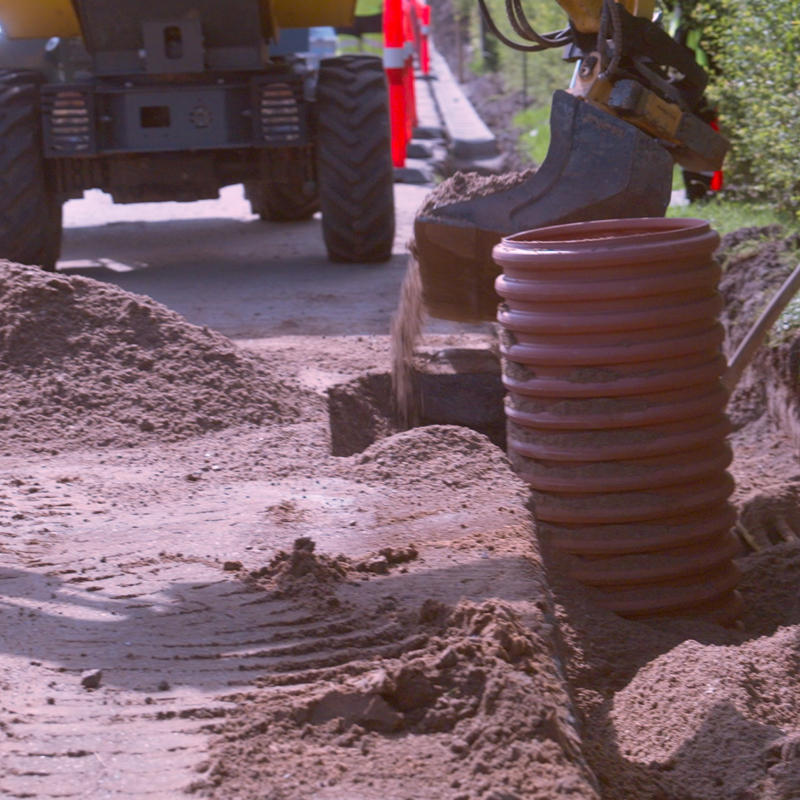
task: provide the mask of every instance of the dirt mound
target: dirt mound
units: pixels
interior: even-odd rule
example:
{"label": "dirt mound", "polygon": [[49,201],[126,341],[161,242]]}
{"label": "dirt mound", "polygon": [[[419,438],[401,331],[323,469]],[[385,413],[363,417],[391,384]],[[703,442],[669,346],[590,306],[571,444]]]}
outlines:
{"label": "dirt mound", "polygon": [[535,174],[535,168],[521,172],[512,172],[500,175],[483,176],[476,173],[467,173],[457,172],[434,189],[426,198],[416,215],[421,216],[432,213],[439,208],[463,201],[485,196],[515,187]]}
{"label": "dirt mound", "polygon": [[415,627],[427,633],[427,645],[387,660],[355,677],[345,678],[320,690],[302,690],[293,696],[262,696],[231,721],[217,728],[222,745],[220,757],[194,789],[216,798],[263,798],[265,787],[282,800],[318,797],[401,798],[420,797],[419,786],[425,786],[425,800],[524,800],[536,798],[597,798],[591,774],[584,764],[568,697],[554,665],[549,642],[523,624],[510,606],[494,601],[478,604],[463,602],[453,609],[429,600],[422,604]]}
{"label": "dirt mound", "polygon": [[797,681],[800,628],[795,626],[734,648],[705,646],[690,640],[644,667],[627,687],[615,696],[609,718],[614,734],[605,741],[606,750],[615,749],[627,763],[627,769],[619,771],[620,777],[635,771],[657,777],[646,792],[632,793],[630,785],[618,785],[616,796],[692,798],[699,800],[728,800],[732,798],[796,798],[800,789],[800,686]]}
{"label": "dirt mound", "polygon": [[[746,632],[757,635],[771,635],[781,626],[800,625],[800,542],[780,544],[749,556],[739,562],[743,574],[739,588],[745,600],[745,610],[741,620]],[[796,503],[792,509],[797,514]]]}
{"label": "dirt mound", "polygon": [[680,617],[649,622],[625,620],[597,607],[586,588],[572,584],[551,571],[568,678],[575,698],[586,720],[583,738],[586,759],[600,782],[604,799],[631,798],[646,800],[794,800],[800,787],[800,765],[795,748],[800,729],[800,684],[797,680],[800,639],[800,543],[777,545],[737,561],[744,574],[739,588],[746,604],[740,631]]}
{"label": "dirt mound", "polygon": [[[248,574],[247,580],[258,588],[271,590],[275,598],[287,597],[317,599],[323,597],[331,599],[335,585],[358,573],[363,573],[360,577],[389,574],[391,568],[416,560],[419,554],[413,544],[406,547],[385,547],[361,560],[355,561],[341,554],[334,557],[324,553],[316,553],[316,544],[311,537],[296,538],[291,553],[280,549],[267,565]],[[339,602],[330,602],[329,605],[337,606]]]}
{"label": "dirt mound", "polygon": [[356,474],[366,480],[383,482],[389,485],[402,487],[435,479],[441,480],[449,487],[462,488],[481,484],[499,470],[505,478],[510,477],[510,465],[504,453],[485,436],[470,429],[457,426],[432,425],[414,429],[380,440],[353,458]]}
{"label": "dirt mound", "polygon": [[262,425],[296,419],[304,399],[302,393],[274,378],[260,359],[238,350],[230,340],[215,332],[189,324],[183,317],[150,299],[87,278],[59,276],[0,261],[0,366],[3,370],[3,392],[0,398],[0,448],[38,447],[44,449],[92,445],[128,445],[154,438],[170,441],[239,424]]}
{"label": "dirt mound", "polygon": [[316,544],[309,536],[296,539],[291,552],[281,550],[271,559],[269,564],[250,573],[249,580],[257,584],[262,588],[271,588],[275,597],[319,597],[325,594],[330,594],[333,585],[342,581],[353,568],[352,562],[344,556],[332,557],[326,554],[315,553]]}

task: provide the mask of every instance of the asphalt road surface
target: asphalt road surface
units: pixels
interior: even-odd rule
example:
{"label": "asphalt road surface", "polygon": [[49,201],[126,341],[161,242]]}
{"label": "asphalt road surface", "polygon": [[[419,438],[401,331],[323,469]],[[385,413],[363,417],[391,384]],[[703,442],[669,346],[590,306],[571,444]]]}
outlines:
{"label": "asphalt road surface", "polygon": [[98,190],[88,191],[84,199],[66,203],[64,246],[58,269],[69,274],[83,274],[151,297],[184,315],[191,322],[213,328],[232,338],[249,339],[289,335],[387,334],[406,265],[406,243],[411,236],[414,213],[431,187],[396,184],[397,228],[393,258],[387,263],[374,265],[331,264],[326,257],[319,217],[300,223],[267,223],[252,214],[241,185],[222,189],[220,200],[179,203],[113,205],[111,198]]}

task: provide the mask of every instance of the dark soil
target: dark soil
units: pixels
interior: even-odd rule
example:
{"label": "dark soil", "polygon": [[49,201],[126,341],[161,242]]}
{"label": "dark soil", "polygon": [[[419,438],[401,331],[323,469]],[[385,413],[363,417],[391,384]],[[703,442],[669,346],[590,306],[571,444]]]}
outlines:
{"label": "dark soil", "polygon": [[400,427],[394,407],[391,376],[387,373],[375,373],[362,376],[347,383],[334,386],[328,390],[328,408],[330,422],[332,455],[337,456],[348,456],[362,452],[376,441],[397,432]]}

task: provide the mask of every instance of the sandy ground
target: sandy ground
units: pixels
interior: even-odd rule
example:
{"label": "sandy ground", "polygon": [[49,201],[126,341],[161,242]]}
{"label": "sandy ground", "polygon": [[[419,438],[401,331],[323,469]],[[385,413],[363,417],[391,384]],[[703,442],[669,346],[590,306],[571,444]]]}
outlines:
{"label": "sandy ground", "polygon": [[[800,682],[797,677],[800,567],[796,494],[800,481],[795,444],[762,399],[746,413],[733,441],[743,518],[758,535],[760,551],[741,560],[746,613],[738,630],[678,620],[645,625],[601,612],[540,553],[525,490],[500,450],[472,430],[438,426],[395,434],[348,458],[331,456],[326,388],[389,367],[388,325],[406,263],[401,245],[422,192],[400,185],[401,230],[395,259],[384,266],[333,267],[324,260],[318,221],[281,227],[250,220],[234,190],[216,204],[197,204],[201,219],[152,220],[158,210],[105,207],[100,196],[69,206],[62,275],[30,277],[0,266],[6,286],[0,354],[9,387],[0,401],[0,797],[171,798],[194,796],[254,800],[542,800],[556,798],[623,800],[789,800],[800,796]],[[481,341],[481,330],[431,325],[427,344],[442,347]],[[238,341],[235,346],[128,292],[142,293]],[[42,336],[50,303],[56,318],[74,320],[62,338]],[[28,364],[14,362],[15,340],[39,355]],[[105,400],[123,384],[132,409]],[[49,412],[62,395],[84,405]],[[247,403],[270,407],[258,418]],[[263,402],[252,381],[271,393]]]}
{"label": "sandy ground", "polygon": [[[264,358],[272,375],[295,387],[304,410],[298,423],[240,427],[172,443],[131,441],[125,447],[85,447],[64,423],[65,437],[52,433],[53,455],[30,425],[29,450],[12,429],[8,434],[28,454],[2,457],[0,503],[0,582],[3,606],[0,664],[0,795],[11,797],[179,797],[189,785],[210,790],[208,750],[214,737],[207,724],[242,707],[241,699],[224,699],[265,674],[301,672],[313,666],[380,657],[381,647],[420,649],[420,634],[408,633],[407,605],[418,609],[425,599],[450,604],[499,598],[542,626],[542,567],[528,534],[530,520],[519,485],[504,465],[487,486],[473,476],[459,481],[446,443],[439,448],[447,462],[420,477],[415,493],[408,493],[401,463],[394,481],[383,473],[361,476],[352,461],[331,458],[323,392],[327,387],[370,370],[388,369],[388,324],[406,262],[402,245],[421,194],[419,188],[399,186],[398,255],[387,265],[350,267],[326,263],[318,222],[276,227],[252,219],[233,189],[217,203],[193,204],[200,219],[186,219],[188,208],[122,208],[106,205],[98,195],[68,205],[62,274],[90,276],[154,298],[182,312],[192,322],[246,338],[240,345]],[[242,579],[300,536],[312,536],[320,552],[363,560],[383,548],[417,542],[419,556],[399,572],[348,580],[340,611],[310,607],[305,596],[285,600]],[[84,687],[85,670],[103,670],[99,688]],[[286,778],[287,790],[311,797],[308,789]],[[462,341],[458,330],[437,339],[443,344]],[[563,685],[556,706],[560,715],[565,705]],[[87,412],[102,427],[103,412]],[[394,790],[406,783],[395,775]]]}

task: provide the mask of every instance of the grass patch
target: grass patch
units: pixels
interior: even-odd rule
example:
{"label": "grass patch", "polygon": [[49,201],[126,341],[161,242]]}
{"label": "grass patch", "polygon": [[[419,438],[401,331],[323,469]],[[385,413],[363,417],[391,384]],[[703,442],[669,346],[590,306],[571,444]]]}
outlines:
{"label": "grass patch", "polygon": [[783,227],[787,235],[794,232],[800,232],[800,222],[791,212],[778,212],[771,205],[738,201],[727,201],[723,199],[712,199],[685,206],[670,206],[665,216],[673,218],[698,218],[708,220],[714,229],[723,235],[743,227],[779,224]]}
{"label": "grass patch", "polygon": [[524,132],[520,135],[520,149],[531,158],[534,163],[538,165],[542,164],[549,148],[550,140],[550,104],[544,106],[530,107],[519,113],[513,118],[513,124]]}

